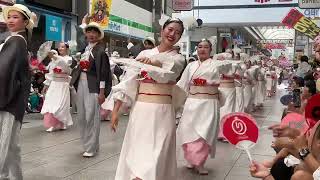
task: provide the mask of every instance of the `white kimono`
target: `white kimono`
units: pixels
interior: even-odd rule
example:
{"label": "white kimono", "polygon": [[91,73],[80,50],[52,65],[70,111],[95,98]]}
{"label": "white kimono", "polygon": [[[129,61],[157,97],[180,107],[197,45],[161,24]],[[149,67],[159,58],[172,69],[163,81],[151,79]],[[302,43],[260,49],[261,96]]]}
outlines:
{"label": "white kimono", "polygon": [[[174,108],[172,104],[164,104],[136,101],[139,84],[138,78],[139,70],[132,68],[127,70],[125,77],[119,84],[113,87],[113,98],[128,104],[132,106],[126,133],[124,139],[122,148],[116,173],[115,180],[130,180],[137,177],[146,180],[172,180],[177,179],[176,146],[176,129]],[[158,60],[162,63],[162,68],[174,72],[170,74],[149,71],[148,75],[158,83],[162,83],[175,82],[177,77],[179,76],[184,66],[185,61],[183,56],[174,51],[159,53],[158,48],[142,51],[137,58],[143,57],[147,57]]]}
{"label": "white kimono", "polygon": [[[244,104],[244,86],[242,80],[242,79],[244,75],[244,70],[240,67],[239,69],[238,67],[235,73],[236,79],[235,77],[236,94],[236,99],[235,112],[244,112],[245,107]],[[240,66],[241,64],[244,65],[242,63],[238,65]]]}
{"label": "white kimono", "polygon": [[262,105],[264,102],[264,100],[266,95],[265,86],[265,72],[264,68],[259,67],[257,73],[257,83],[255,85],[255,93],[254,104],[260,106],[258,105]]}
{"label": "white kimono", "polygon": [[[179,145],[181,145],[195,141],[200,138],[203,138],[211,148],[211,157],[215,157],[215,150],[216,138],[219,128],[220,114],[219,116],[220,106],[219,99],[197,99],[188,97],[185,103],[181,119],[178,128],[177,132]],[[189,64],[184,71],[177,85],[187,93],[189,93],[190,87],[193,83],[193,80],[198,78],[205,79],[208,85],[214,84],[218,84],[220,79],[220,74],[225,73],[231,68],[231,64],[227,64],[221,61],[210,59],[203,62],[195,61]]]}
{"label": "white kimono", "polygon": [[256,69],[255,67],[251,67],[251,68],[246,70],[244,74],[245,83],[244,84],[244,104],[246,112],[251,112],[253,109],[253,97],[254,99],[253,92],[253,86],[256,82],[255,81],[255,77]]}
{"label": "white kimono", "polygon": [[[44,103],[40,114],[52,113],[54,117],[60,121],[67,126],[73,125],[72,118],[70,112],[70,92],[69,87],[70,89],[69,83],[71,79],[70,75],[71,71],[69,66],[71,62],[69,56],[62,57],[57,55],[57,59],[51,62],[49,66],[49,72],[46,76],[46,80],[44,83],[49,86],[49,87],[46,93]],[[56,74],[52,71],[56,67],[60,67],[65,74],[66,78],[55,78]]]}
{"label": "white kimono", "polygon": [[[219,96],[221,104],[223,104],[220,109],[220,118],[222,118],[227,114],[234,112],[235,112],[236,100],[236,89],[234,86],[233,88],[219,87],[220,97]],[[239,66],[240,61],[227,60],[223,60],[223,62],[228,63],[233,63],[229,66],[228,66],[229,68],[226,72],[220,73],[228,76],[234,76],[235,73]]]}
{"label": "white kimono", "polygon": [[[114,106],[114,100],[112,98],[112,90],[109,95],[106,97],[105,101],[101,106],[101,108],[105,110],[112,111]],[[112,59],[111,57],[109,61],[110,65],[110,69],[112,73],[112,86],[114,86],[118,84],[119,84],[119,82],[115,74],[114,75],[114,70],[116,66],[116,62],[115,64]]]}
{"label": "white kimono", "polygon": [[266,71],[265,75],[266,83],[266,90],[268,91],[272,91],[273,83],[272,75],[271,71],[267,70],[269,71]]}

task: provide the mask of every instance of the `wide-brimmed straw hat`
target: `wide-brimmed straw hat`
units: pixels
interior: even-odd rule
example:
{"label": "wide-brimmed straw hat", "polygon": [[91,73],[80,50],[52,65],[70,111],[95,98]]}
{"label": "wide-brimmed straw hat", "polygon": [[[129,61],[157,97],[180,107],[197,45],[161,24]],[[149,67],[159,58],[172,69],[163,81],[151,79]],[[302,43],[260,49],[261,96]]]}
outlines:
{"label": "wide-brimmed straw hat", "polygon": [[84,32],[86,32],[88,28],[96,28],[100,33],[100,35],[99,40],[100,40],[104,38],[104,32],[99,24],[95,22],[91,22],[84,28]]}
{"label": "wide-brimmed straw hat", "polygon": [[27,29],[32,30],[34,26],[34,18],[33,20],[34,13],[33,13],[28,9],[29,8],[21,4],[15,4],[12,6],[8,6],[3,8],[3,12],[4,20],[7,21],[8,19],[8,15],[10,11],[17,11],[23,14],[29,21],[28,25],[26,27]]}
{"label": "wide-brimmed straw hat", "polygon": [[155,47],[156,45],[156,43],[154,38],[147,36],[149,37],[146,37],[143,41],[144,44],[145,42],[146,41],[150,41]]}

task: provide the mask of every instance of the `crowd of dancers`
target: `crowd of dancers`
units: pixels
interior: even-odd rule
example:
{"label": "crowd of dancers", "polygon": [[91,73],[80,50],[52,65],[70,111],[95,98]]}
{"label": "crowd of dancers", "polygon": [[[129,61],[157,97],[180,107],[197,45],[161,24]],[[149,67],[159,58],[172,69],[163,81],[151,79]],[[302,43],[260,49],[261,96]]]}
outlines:
{"label": "crowd of dancers", "polygon": [[[277,66],[266,56],[259,54],[251,56],[242,52],[238,48],[230,49],[223,53],[211,56],[211,52],[214,45],[207,39],[202,39],[197,46],[197,61],[187,62],[184,57],[175,46],[180,39],[184,31],[183,21],[176,19],[169,19],[162,25],[160,45],[151,41],[155,47],[143,51],[134,59],[125,59],[117,57],[108,57],[103,44],[104,33],[99,24],[90,21],[90,17],[85,16],[81,25],[88,44],[78,56],[71,57],[68,53],[69,45],[63,42],[59,43],[58,51],[52,50],[48,53],[49,63],[42,91],[45,95],[41,112],[47,131],[65,130],[73,124],[70,108],[70,103],[76,110],[84,157],[94,157],[99,151],[99,141],[101,113],[110,113],[112,130],[116,131],[120,114],[130,110],[129,119],[116,173],[115,180],[126,180],[130,179],[141,180],[176,180],[177,176],[176,148],[182,148],[186,162],[187,167],[195,170],[201,175],[209,174],[204,165],[208,157],[214,158],[217,140],[226,141],[221,132],[219,124],[222,117],[233,112],[243,112],[252,113],[262,107],[266,97],[274,95],[277,84]],[[11,35],[4,43],[0,52],[0,59],[8,59],[7,67],[1,65],[0,80],[8,83],[0,88],[0,126],[1,137],[0,142],[0,179],[8,177],[9,171],[17,179],[22,179],[22,175],[20,163],[20,150],[17,140],[30,88],[31,80],[27,53],[28,35],[32,19],[32,14],[29,9],[22,5],[18,4],[6,9],[4,13]],[[122,64],[123,72],[119,82],[118,77],[113,74],[117,63]],[[180,119],[177,128],[175,123],[178,116]],[[19,17],[19,22],[11,20]]]}

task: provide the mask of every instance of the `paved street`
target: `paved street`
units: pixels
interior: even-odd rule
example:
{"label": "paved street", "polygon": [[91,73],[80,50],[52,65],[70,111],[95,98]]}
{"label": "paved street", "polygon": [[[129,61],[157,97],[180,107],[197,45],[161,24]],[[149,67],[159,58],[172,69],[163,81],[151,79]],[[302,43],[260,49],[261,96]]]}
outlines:
{"label": "paved street", "polygon": [[[122,143],[128,118],[122,117],[118,132],[115,134],[110,131],[109,122],[103,122],[101,128],[100,145],[100,152],[96,157],[88,159],[82,157],[82,149],[79,137],[79,133],[77,125],[76,125],[65,131],[60,131],[52,133],[47,133],[42,125],[41,114],[31,114],[26,116],[25,121],[23,125],[21,142],[22,150],[22,163],[25,180],[55,180],[59,179],[72,180],[113,180]],[[178,156],[179,180],[251,180],[248,170],[248,159],[246,154],[228,144],[219,142],[217,146],[217,155],[215,159],[209,159],[205,165],[210,171],[209,176],[200,176],[184,167],[184,162],[179,148],[178,150]],[[266,101],[262,110],[255,112],[254,116],[261,127],[259,141],[252,151],[253,158],[258,161],[270,158],[274,153],[270,146],[272,139],[271,133],[265,127],[280,121],[283,108],[279,101],[280,95]],[[77,122],[74,115],[75,124]]]}

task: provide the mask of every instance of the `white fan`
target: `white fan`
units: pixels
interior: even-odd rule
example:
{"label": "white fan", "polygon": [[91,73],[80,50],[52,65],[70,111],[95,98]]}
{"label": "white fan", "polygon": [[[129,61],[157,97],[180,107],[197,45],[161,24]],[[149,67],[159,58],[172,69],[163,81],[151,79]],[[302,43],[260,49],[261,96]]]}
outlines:
{"label": "white fan", "polygon": [[39,63],[43,61],[48,55],[49,51],[50,52],[52,45],[53,42],[51,41],[47,41],[45,42],[40,46],[38,51],[37,54],[37,58],[39,62]]}

